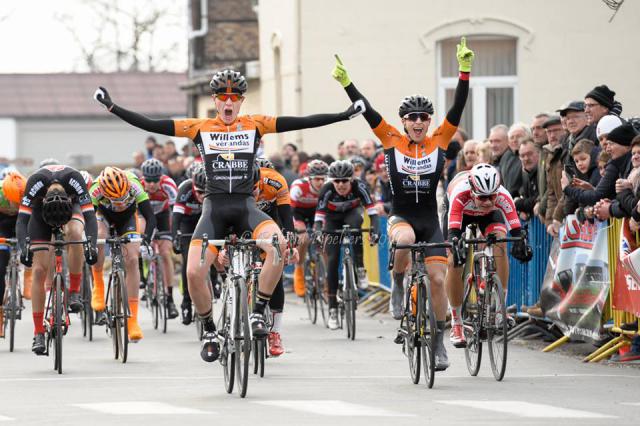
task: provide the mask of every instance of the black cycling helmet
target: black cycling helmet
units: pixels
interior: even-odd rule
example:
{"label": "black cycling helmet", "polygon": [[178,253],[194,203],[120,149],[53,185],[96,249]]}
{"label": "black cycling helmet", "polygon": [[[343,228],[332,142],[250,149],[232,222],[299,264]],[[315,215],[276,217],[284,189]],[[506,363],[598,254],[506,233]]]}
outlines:
{"label": "black cycling helmet", "polygon": [[359,164],[360,165],[364,167],[366,164],[366,162],[364,158],[358,155],[353,155],[349,160],[354,166],[354,167]]}
{"label": "black cycling helmet", "polygon": [[205,190],[207,181],[205,167],[197,167],[193,172],[192,179],[193,185],[196,190],[203,191]]}
{"label": "black cycling helmet", "polygon": [[329,177],[334,179],[339,178],[337,179],[344,178],[350,178],[354,175],[354,170],[353,166],[349,161],[345,160],[339,160],[333,162],[329,167]]}
{"label": "black cycling helmet", "polygon": [[149,178],[151,179],[155,178],[159,178],[163,175],[164,168],[161,162],[154,158],[146,160],[142,163],[141,168],[142,173],[145,178]]}
{"label": "black cycling helmet", "polygon": [[267,168],[274,169],[274,165],[273,164],[270,160],[266,158],[262,158],[258,157],[257,159],[256,157],[256,163],[258,167],[263,168]]}
{"label": "black cycling helmet", "polygon": [[211,79],[210,86],[214,94],[221,93],[236,93],[242,95],[247,91],[247,83],[245,77],[240,72],[230,69],[223,69],[223,70],[216,72]]}
{"label": "black cycling helmet", "polygon": [[307,175],[311,177],[318,176],[327,176],[329,167],[326,162],[316,159],[308,163],[306,170]]}
{"label": "black cycling helmet", "polygon": [[55,189],[47,193],[42,203],[42,217],[45,223],[54,228],[58,228],[64,226],[72,218],[73,210],[73,204],[70,197],[62,190]]}
{"label": "black cycling helmet", "polygon": [[417,112],[425,112],[431,115],[434,113],[434,110],[432,102],[424,96],[416,94],[416,95],[407,96],[403,99],[399,107],[399,115],[401,118],[410,113]]}
{"label": "black cycling helmet", "polygon": [[199,167],[203,167],[203,163],[198,161],[199,162],[194,161],[189,165],[185,171],[185,174],[188,179],[190,179],[193,177],[194,173]]}

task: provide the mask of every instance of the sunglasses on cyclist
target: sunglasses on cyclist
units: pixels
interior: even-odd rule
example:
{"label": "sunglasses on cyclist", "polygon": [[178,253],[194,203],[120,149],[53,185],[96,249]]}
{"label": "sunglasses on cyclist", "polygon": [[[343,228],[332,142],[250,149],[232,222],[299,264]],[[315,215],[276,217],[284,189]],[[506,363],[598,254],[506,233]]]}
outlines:
{"label": "sunglasses on cyclist", "polygon": [[428,121],[432,118],[431,117],[428,113],[420,112],[412,112],[414,113],[409,113],[404,115],[403,118],[404,118],[410,121],[417,121],[419,117],[421,121]]}
{"label": "sunglasses on cyclist", "polygon": [[220,94],[215,94],[215,98],[223,102],[226,102],[229,98],[233,102],[239,101],[239,100],[243,99],[243,96],[238,94],[234,94],[222,93]]}
{"label": "sunglasses on cyclist", "polygon": [[350,179],[346,178],[340,178],[336,179],[333,179],[333,182],[338,183],[346,183],[350,181]]}
{"label": "sunglasses on cyclist", "polygon": [[150,183],[158,183],[160,181],[160,177],[147,177],[145,176],[144,178],[145,182]]}
{"label": "sunglasses on cyclist", "polygon": [[474,194],[477,199],[481,201],[495,201],[497,197],[498,194],[486,195],[478,195]]}
{"label": "sunglasses on cyclist", "polygon": [[202,195],[206,192],[203,190],[196,189],[195,191],[197,193],[195,194]]}

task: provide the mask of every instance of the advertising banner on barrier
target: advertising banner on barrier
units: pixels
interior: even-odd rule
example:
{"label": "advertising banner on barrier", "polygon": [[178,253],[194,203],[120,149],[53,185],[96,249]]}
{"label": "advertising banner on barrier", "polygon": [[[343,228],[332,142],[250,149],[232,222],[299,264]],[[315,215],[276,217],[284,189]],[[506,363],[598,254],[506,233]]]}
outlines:
{"label": "advertising banner on barrier", "polygon": [[588,222],[579,223],[575,215],[569,215],[560,230],[558,255],[555,264],[554,273],[546,276],[541,299],[542,311],[569,337],[581,340],[599,340],[603,337],[600,332],[602,311],[607,297],[610,284],[608,258],[608,233],[604,223],[592,224]]}
{"label": "advertising banner on barrier", "polygon": [[617,261],[616,277],[612,300],[613,306],[617,309],[640,316],[640,253],[636,239],[636,233],[631,231],[627,218],[625,218],[622,225],[620,233],[620,244],[619,257]]}

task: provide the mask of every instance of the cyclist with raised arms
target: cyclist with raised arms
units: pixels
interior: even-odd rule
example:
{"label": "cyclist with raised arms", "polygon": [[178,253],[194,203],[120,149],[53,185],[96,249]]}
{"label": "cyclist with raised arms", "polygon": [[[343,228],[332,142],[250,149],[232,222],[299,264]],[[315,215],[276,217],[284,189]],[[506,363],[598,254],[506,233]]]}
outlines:
{"label": "cyclist with raised arms", "polygon": [[164,173],[164,165],[158,160],[153,158],[144,161],[140,167],[143,177],[141,182],[145,191],[148,195],[156,220],[156,230],[163,235],[157,236],[157,245],[159,253],[162,259],[163,276],[165,277],[165,286],[167,295],[166,303],[168,311],[168,316],[171,320],[179,315],[173,299],[173,289],[174,265],[172,257],[172,237],[170,233],[171,211],[175,203],[178,190],[175,181]]}
{"label": "cyclist with raised arms", "polygon": [[[54,228],[64,227],[65,237],[71,241],[79,241],[83,239],[83,233],[92,241],[84,256],[87,263],[94,264],[97,260],[96,240],[97,236],[97,224],[94,209],[83,177],[76,169],[62,165],[50,165],[38,169],[28,178],[24,194],[20,205],[16,227],[16,234],[21,254],[21,263],[30,268],[33,264],[32,289],[32,313],[34,324],[34,336],[32,351],[37,355],[44,355],[46,351],[44,331],[45,280],[49,272],[52,250],[47,245],[48,250],[33,252],[27,250],[26,237],[30,238],[32,246],[38,246],[38,242],[50,242]],[[79,312],[83,307],[80,295],[83,249],[82,245],[72,245],[67,248],[69,276],[69,297],[68,304],[71,312]]]}
{"label": "cyclist with raised arms", "polygon": [[313,160],[307,164],[306,172],[306,177],[301,178],[292,182],[290,190],[291,206],[293,210],[294,223],[295,229],[298,233],[298,237],[299,260],[295,267],[294,276],[294,291],[299,297],[303,297],[305,293],[304,270],[304,264],[306,251],[309,244],[309,239],[305,231],[309,229],[313,228],[315,213],[318,202],[319,193],[327,178],[328,170],[328,166],[323,160]]}
{"label": "cyclist with raised arms", "polygon": [[[204,233],[210,239],[224,239],[228,228],[233,227],[239,235],[249,230],[256,239],[269,239],[275,234],[279,239],[282,251],[285,251],[286,242],[277,225],[269,216],[259,210],[252,195],[254,161],[261,137],[267,134],[313,128],[351,119],[362,113],[365,107],[362,102],[356,102],[342,113],[320,114],[303,117],[271,117],[260,115],[239,115],[247,87],[245,77],[238,72],[230,69],[225,69],[215,73],[210,83],[218,116],[212,119],[154,120],[123,108],[113,103],[106,89],[100,87],[93,96],[112,113],[129,123],[144,130],[169,136],[188,137],[194,142],[202,157],[207,175],[207,185],[203,211],[190,245],[189,261],[187,268],[189,290],[204,329],[201,357],[208,362],[214,362],[219,356],[219,345],[212,313],[211,295],[205,283],[206,275],[217,254],[217,248],[210,244],[204,263],[200,263],[202,240]],[[283,261],[274,265],[275,249],[269,244],[259,244],[260,248],[267,254],[259,280],[258,299],[250,318],[254,337],[266,337],[268,333],[263,316],[265,308],[282,273]]]}
{"label": "cyclist with raised arms", "polygon": [[[183,299],[181,303],[182,321],[184,325],[188,325],[193,321],[192,302],[189,292],[187,277],[186,267],[188,263],[189,243],[189,238],[178,238],[178,230],[182,234],[193,234],[201,215],[206,185],[206,173],[201,163],[192,163],[199,165],[191,170],[191,177],[180,184],[178,188],[178,192],[173,210],[171,225],[174,253],[182,255],[182,265],[181,272],[183,292]],[[216,283],[212,275],[212,284]],[[213,267],[210,272],[216,271]]]}
{"label": "cyclist with raised arms", "polygon": [[[18,212],[21,200],[24,194],[26,183],[26,178],[17,171],[10,171],[4,178],[0,180],[0,237],[5,238],[15,238],[15,231]],[[6,245],[0,244],[0,337],[4,337],[4,314],[3,310],[6,280],[5,276],[10,259],[10,246]]]}
{"label": "cyclist with raised arms", "polygon": [[[444,225],[449,239],[455,247],[451,252],[448,259],[448,270],[446,280],[446,287],[452,314],[452,323],[450,339],[455,347],[462,348],[466,346],[466,342],[461,315],[464,288],[462,278],[462,270],[465,262],[462,235],[468,225],[477,224],[482,235],[493,233],[498,238],[505,238],[508,230],[512,237],[521,237],[521,224],[511,195],[500,183],[500,176],[495,167],[485,163],[478,163],[470,171],[457,174],[448,186],[445,203],[447,210]],[[499,243],[497,248],[495,257],[498,275],[501,280],[506,301],[509,270],[506,243]],[[525,240],[513,243],[511,253],[513,257],[523,262],[530,261],[533,252]]]}
{"label": "cyclist with raised arms", "polygon": [[[343,87],[351,99],[363,99],[366,106],[364,117],[382,143],[392,191],[392,208],[389,219],[389,233],[391,240],[400,244],[411,244],[415,242],[439,243],[444,241],[438,218],[436,192],[445,162],[444,154],[460,122],[468,94],[470,73],[474,54],[466,45],[464,36],[457,48],[457,57],[459,65],[459,77],[453,104],[444,121],[431,136],[426,136],[434,110],[432,102],[422,95],[413,95],[405,97],[400,104],[399,113],[403,126],[404,134],[388,123],[370,105],[351,81],[343,64],[337,56],[333,76]],[[438,329],[435,348],[436,370],[444,370],[450,365],[443,342],[443,336],[447,307],[447,298],[443,286],[447,260],[445,248],[428,250],[425,260],[431,284]],[[408,250],[397,250],[394,264],[391,309],[393,317],[398,320],[402,317],[403,283],[406,269],[410,259]]]}
{"label": "cyclist with raised arms", "polygon": [[[149,244],[156,225],[155,217],[147,194],[139,181],[133,173],[124,171],[116,167],[106,167],[94,182],[90,191],[92,202],[97,211],[98,221],[98,235],[100,239],[109,237],[109,227],[113,226],[118,236],[123,237],[127,236],[132,239],[123,251],[128,301],[131,316],[127,320],[129,341],[136,342],[143,338],[143,334],[137,320],[138,312],[138,299],[140,276],[138,265],[138,260],[140,253],[140,245],[137,218],[137,212],[141,213],[145,220],[144,240]],[[103,312],[105,308],[103,267],[105,255],[104,246],[100,246],[98,254],[98,262],[93,266],[92,271],[94,282],[92,293],[92,308],[97,312]]]}
{"label": "cyclist with raised arms", "polygon": [[[256,161],[259,172],[258,179],[254,187],[254,195],[259,209],[268,214],[289,237],[294,234],[294,227],[289,188],[285,178],[275,170],[273,164],[268,159],[258,158]],[[272,294],[269,305],[273,317],[272,326],[268,336],[268,343],[270,355],[276,357],[282,355],[285,351],[281,338],[285,294],[282,275]],[[296,251],[289,261],[295,263],[298,259],[297,249],[291,248]]]}
{"label": "cyclist with raised arms", "polygon": [[[354,229],[360,229],[363,222],[363,205],[370,219],[372,231],[369,235],[370,242],[375,243],[378,239],[378,217],[375,203],[368,190],[366,183],[354,177],[354,167],[348,160],[340,160],[332,163],[328,172],[330,180],[321,189],[315,217],[314,231],[319,233],[323,231],[337,231],[342,229],[345,224]],[[337,295],[340,264],[340,237],[335,235],[328,235],[325,239],[324,250],[327,257],[327,273],[329,314],[328,325],[331,330],[339,328]],[[354,255],[359,281],[366,277],[366,272],[364,268],[363,249],[361,236],[357,236],[354,240]]]}

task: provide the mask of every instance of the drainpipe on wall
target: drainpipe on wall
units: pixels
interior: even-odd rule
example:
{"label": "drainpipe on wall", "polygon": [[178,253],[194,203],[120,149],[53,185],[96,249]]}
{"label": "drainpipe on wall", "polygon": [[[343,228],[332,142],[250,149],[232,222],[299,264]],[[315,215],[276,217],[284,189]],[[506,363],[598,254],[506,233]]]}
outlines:
{"label": "drainpipe on wall", "polygon": [[[296,78],[295,82],[296,112],[296,116],[302,116],[302,74],[301,53],[302,45],[302,25],[301,0],[295,0],[296,14]],[[296,142],[300,150],[304,150],[303,132],[298,130]]]}

